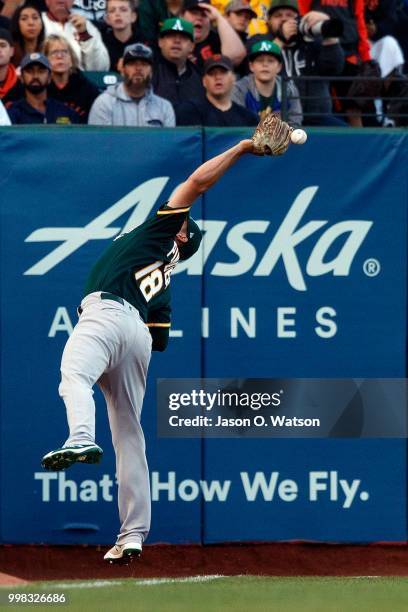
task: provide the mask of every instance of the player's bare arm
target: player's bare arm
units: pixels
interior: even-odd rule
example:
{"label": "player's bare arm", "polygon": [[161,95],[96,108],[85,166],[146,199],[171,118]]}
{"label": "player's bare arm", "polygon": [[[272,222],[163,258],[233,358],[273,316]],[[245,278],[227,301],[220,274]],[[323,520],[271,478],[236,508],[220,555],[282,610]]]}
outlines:
{"label": "player's bare arm", "polygon": [[252,138],[243,140],[223,153],[207,161],[191,174],[189,178],[178,188],[168,203],[170,208],[182,208],[190,205],[217,182],[231,166],[235,164],[244,154],[251,154],[260,156],[269,155],[282,155],[289,148],[289,143],[302,144],[306,141],[306,133],[302,130],[292,128],[285,122],[280,119],[279,115],[272,113],[265,116],[258,125]]}

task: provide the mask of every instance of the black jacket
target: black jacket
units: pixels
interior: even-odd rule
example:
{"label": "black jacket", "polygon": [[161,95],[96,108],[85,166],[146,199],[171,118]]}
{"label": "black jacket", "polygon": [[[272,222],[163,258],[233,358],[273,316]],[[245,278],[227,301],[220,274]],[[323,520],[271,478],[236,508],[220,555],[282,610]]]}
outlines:
{"label": "black jacket", "polygon": [[157,53],[153,69],[153,89],[156,94],[170,101],[176,109],[180,103],[191,100],[196,100],[200,101],[205,99],[205,92],[199,72],[191,62],[187,61],[185,73],[179,75],[175,64],[167,60],[159,53]]}
{"label": "black jacket", "polygon": [[56,86],[53,80],[48,88],[49,95],[54,99],[64,103],[76,112],[80,118],[80,123],[86,124],[91,106],[96,98],[100,93],[99,88],[86,78],[80,70],[72,73],[66,86],[62,89]]}
{"label": "black jacket", "polygon": [[207,99],[204,102],[198,103],[192,101],[184,103],[178,107],[177,114],[177,125],[201,125],[211,127],[228,127],[257,126],[259,119],[257,116],[245,108],[233,102],[231,108],[227,111],[222,111],[217,108]]}
{"label": "black jacket", "polygon": [[365,17],[366,21],[373,21],[376,26],[376,31],[373,37],[373,40],[377,40],[387,35],[394,35],[396,27],[398,21],[397,8],[398,5],[397,0],[372,0],[365,5]]}
{"label": "black jacket", "polygon": [[141,31],[137,24],[134,24],[131,37],[124,43],[123,43],[114,36],[112,28],[108,27],[105,23],[104,27],[98,22],[98,26],[101,32],[103,41],[108,51],[110,59],[110,70],[114,71],[118,71],[118,60],[122,57],[126,46],[140,42],[146,44],[146,37],[143,36]]}
{"label": "black jacket", "polygon": [[10,119],[13,124],[59,124],[63,125],[79,123],[79,116],[71,109],[62,103],[51,98],[47,98],[45,115],[32,107],[25,98],[15,102],[7,109]]}

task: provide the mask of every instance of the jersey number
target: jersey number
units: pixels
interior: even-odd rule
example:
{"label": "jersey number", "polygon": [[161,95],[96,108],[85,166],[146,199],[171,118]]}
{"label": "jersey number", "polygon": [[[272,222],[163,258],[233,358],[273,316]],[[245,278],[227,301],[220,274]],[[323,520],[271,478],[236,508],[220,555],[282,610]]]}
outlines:
{"label": "jersey number", "polygon": [[140,290],[148,303],[157,293],[159,293],[163,286],[163,278],[162,269],[158,268],[148,275],[144,277],[141,281],[139,285]]}
{"label": "jersey number", "polygon": [[[164,266],[162,261],[158,261],[147,267],[135,273],[136,282],[138,282],[139,288],[147,303],[164,288],[167,288],[170,282],[171,273],[179,259],[179,251],[176,242],[167,255],[172,260]],[[148,272],[152,270],[149,274],[144,275],[144,271]],[[142,277],[142,280],[138,280]]]}

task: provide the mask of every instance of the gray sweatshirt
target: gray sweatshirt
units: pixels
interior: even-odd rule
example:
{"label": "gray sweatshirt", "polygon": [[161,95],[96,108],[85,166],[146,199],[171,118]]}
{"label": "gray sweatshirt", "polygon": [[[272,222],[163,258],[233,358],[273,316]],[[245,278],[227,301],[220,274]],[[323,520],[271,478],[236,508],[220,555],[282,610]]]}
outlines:
{"label": "gray sweatshirt", "polygon": [[[250,74],[236,82],[232,94],[232,100],[237,103],[245,107],[249,110],[257,114],[260,112],[260,96],[256,87],[254,75]],[[286,85],[288,114],[287,121],[292,124],[301,125],[303,118],[302,108],[297,88],[293,81],[288,81]],[[277,112],[281,112],[282,96],[282,80],[280,76],[276,76],[275,85],[275,90],[277,102],[277,108],[273,108],[272,111]]]}
{"label": "gray sweatshirt", "polygon": [[124,87],[123,82],[110,87],[95,100],[89,114],[88,124],[93,125],[147,127],[175,127],[175,115],[172,105],[169,101],[154,94],[150,87],[141,99],[136,100],[128,95]]}

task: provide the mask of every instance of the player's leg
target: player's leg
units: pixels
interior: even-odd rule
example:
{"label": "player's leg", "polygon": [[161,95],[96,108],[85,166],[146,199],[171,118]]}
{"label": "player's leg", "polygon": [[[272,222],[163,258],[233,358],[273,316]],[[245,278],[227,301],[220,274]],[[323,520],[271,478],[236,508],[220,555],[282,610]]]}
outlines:
{"label": "player's leg", "polygon": [[151,352],[151,337],[147,328],[136,315],[133,315],[133,324],[132,332],[129,336],[129,351],[125,358],[116,367],[105,372],[99,383],[107,402],[109,420],[116,457],[116,469],[118,484],[118,498],[119,514],[121,525],[116,544],[104,557],[108,561],[122,560],[123,556],[138,554],[149,531],[151,511],[149,475],[145,452],[145,441],[140,421],[148,368]]}
{"label": "player's leg", "polygon": [[103,451],[95,444],[95,406],[93,398],[93,386],[112,361],[117,355],[121,337],[127,334],[121,328],[121,321],[114,309],[106,308],[106,304],[100,300],[99,294],[92,294],[83,300],[83,310],[79,320],[65,346],[61,364],[61,380],[59,392],[65,403],[69,428],[69,436],[62,448],[52,451],[43,457],[42,464],[46,469],[57,470],[64,469],[76,462],[95,463],[99,461]]}

